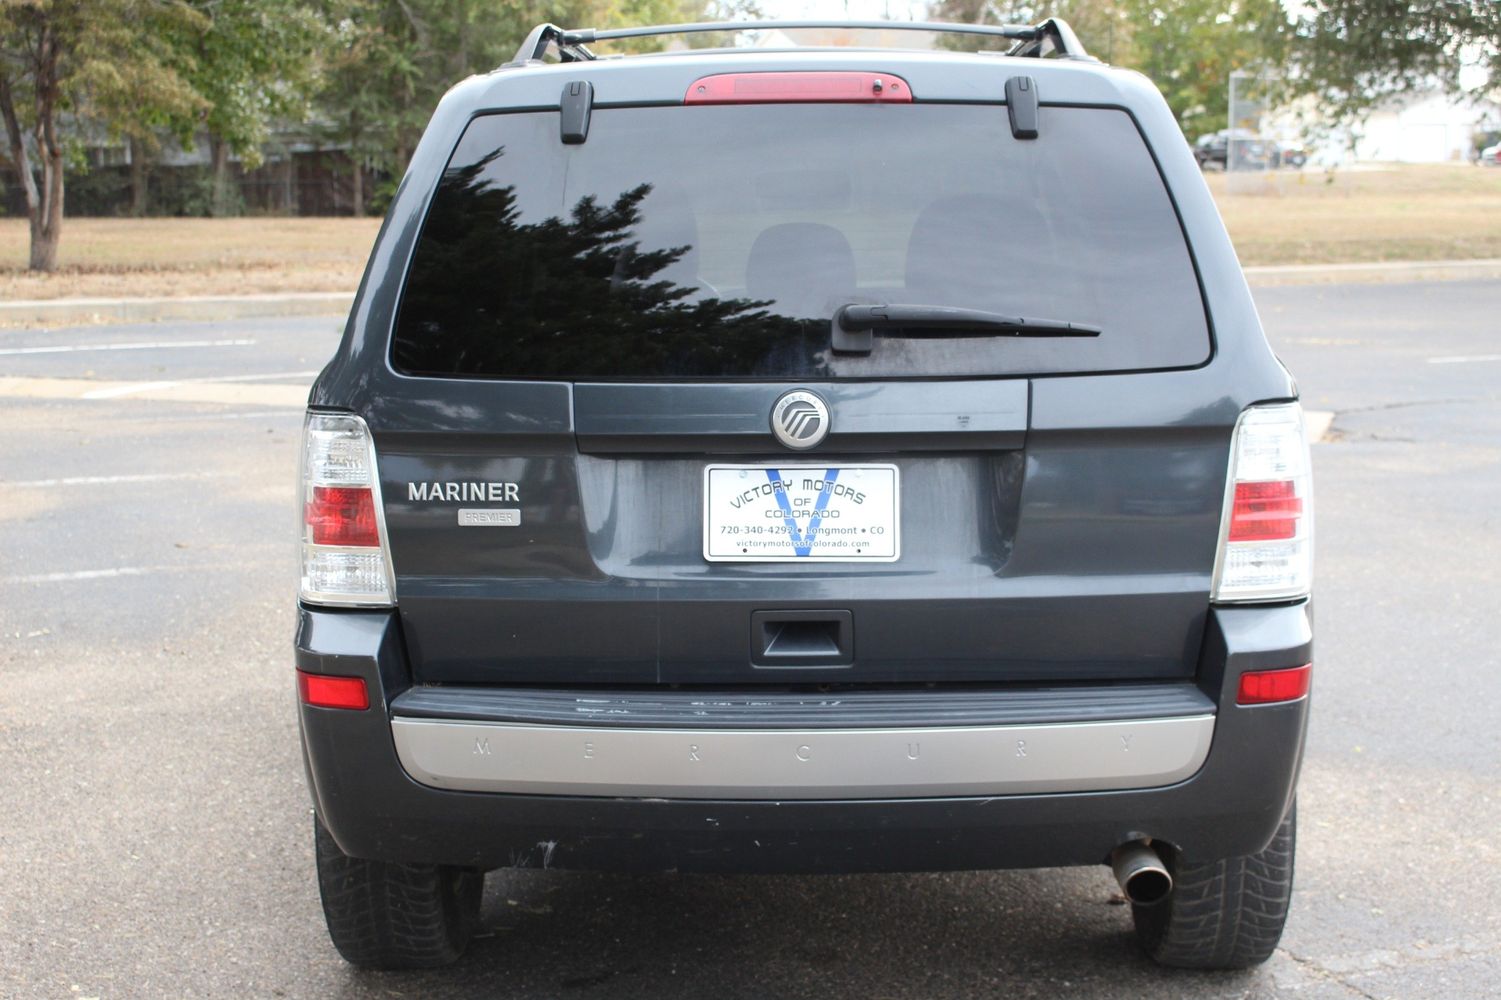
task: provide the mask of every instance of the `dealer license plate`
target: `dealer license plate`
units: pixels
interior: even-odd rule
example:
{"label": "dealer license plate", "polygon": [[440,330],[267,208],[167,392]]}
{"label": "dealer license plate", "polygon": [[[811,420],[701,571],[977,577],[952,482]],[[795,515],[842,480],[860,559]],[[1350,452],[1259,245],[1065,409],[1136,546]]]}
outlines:
{"label": "dealer license plate", "polygon": [[828,466],[802,465],[759,466],[710,465],[705,468],[704,559],[715,562],[779,562],[788,561],[851,562],[891,562],[899,558],[899,474],[894,464]]}

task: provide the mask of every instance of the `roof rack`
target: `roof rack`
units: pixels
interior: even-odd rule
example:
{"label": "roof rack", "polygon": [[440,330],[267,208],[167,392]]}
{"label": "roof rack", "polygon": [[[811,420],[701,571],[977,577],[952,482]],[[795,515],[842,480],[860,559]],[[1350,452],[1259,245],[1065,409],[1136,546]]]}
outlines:
{"label": "roof rack", "polygon": [[918,31],[980,35],[1004,38],[1015,42],[1007,55],[1034,57],[1054,55],[1065,58],[1090,58],[1069,25],[1061,19],[1050,18],[1035,26],[1015,25],[986,25],[916,21],[853,21],[763,20],[707,22],[605,29],[564,29],[549,23],[540,24],[531,31],[508,66],[517,66],[542,60],[549,46],[555,46],[562,62],[588,61],[597,58],[587,46],[593,43],[621,39],[664,35],[759,30],[829,29],[839,28]]}

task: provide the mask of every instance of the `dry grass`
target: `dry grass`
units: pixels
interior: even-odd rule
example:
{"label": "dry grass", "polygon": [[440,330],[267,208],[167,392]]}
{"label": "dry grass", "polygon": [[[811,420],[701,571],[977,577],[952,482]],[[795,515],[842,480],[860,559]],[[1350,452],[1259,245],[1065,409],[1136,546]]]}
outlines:
{"label": "dry grass", "polygon": [[356,286],[380,223],[377,219],[252,218],[225,220],[193,219],[77,219],[65,220],[58,271],[47,276],[27,273],[28,231],[25,220],[0,219],[0,300],[106,296],[159,296],[224,295],[301,291],[351,291]]}
{"label": "dry grass", "polygon": [[[347,291],[355,288],[379,223],[376,219],[70,219],[65,223],[59,272],[47,276],[26,273],[27,229],[24,220],[0,219],[0,300],[43,299],[83,296],[225,295],[298,291]],[[1335,174],[1283,172],[1248,178],[1254,193],[1228,193],[1225,174],[1211,174],[1209,180],[1244,265],[1501,257],[1501,170],[1462,166],[1411,166],[1385,170],[1343,171]]]}
{"label": "dry grass", "polygon": [[1501,258],[1501,169],[1459,165],[1434,165],[1321,173],[1283,171],[1235,178],[1237,194],[1228,193],[1226,174],[1210,174],[1208,180],[1243,264],[1308,264],[1394,260],[1424,260]]}

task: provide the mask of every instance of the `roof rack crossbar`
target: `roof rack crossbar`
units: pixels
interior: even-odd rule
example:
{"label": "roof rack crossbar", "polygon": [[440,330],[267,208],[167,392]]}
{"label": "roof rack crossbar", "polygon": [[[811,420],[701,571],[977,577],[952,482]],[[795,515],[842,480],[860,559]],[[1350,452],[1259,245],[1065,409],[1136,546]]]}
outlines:
{"label": "roof rack crossbar", "polygon": [[982,25],[941,22],[907,21],[766,20],[690,23],[650,26],[637,26],[613,29],[583,29],[564,32],[563,37],[568,42],[582,44],[609,40],[660,35],[759,30],[833,29],[838,28],[921,31],[989,35],[1015,40],[1030,40],[1038,37],[1038,28],[1016,25]]}
{"label": "roof rack crossbar", "polygon": [[758,20],[705,22],[603,29],[564,29],[549,23],[539,25],[530,32],[509,66],[542,60],[550,44],[556,47],[563,62],[592,60],[597,57],[586,47],[592,43],[620,39],[666,35],[764,30],[831,29],[839,28],[919,31],[989,36],[1008,39],[1016,43],[1007,51],[1009,55],[1040,57],[1052,53],[1071,58],[1089,58],[1072,29],[1062,19],[1050,18],[1035,26],[968,24],[945,22],[909,21]]}

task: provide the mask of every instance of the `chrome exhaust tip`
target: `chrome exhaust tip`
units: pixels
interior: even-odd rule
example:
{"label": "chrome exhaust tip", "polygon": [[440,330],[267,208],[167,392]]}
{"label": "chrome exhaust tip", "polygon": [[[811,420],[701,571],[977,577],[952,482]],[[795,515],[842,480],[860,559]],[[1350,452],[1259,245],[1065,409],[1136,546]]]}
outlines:
{"label": "chrome exhaust tip", "polygon": [[1137,906],[1150,906],[1161,902],[1172,893],[1173,879],[1158,852],[1145,841],[1134,841],[1120,845],[1111,853],[1110,862],[1113,873],[1125,898]]}

